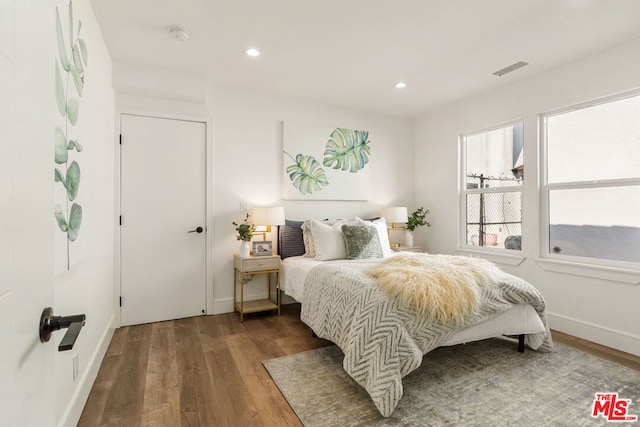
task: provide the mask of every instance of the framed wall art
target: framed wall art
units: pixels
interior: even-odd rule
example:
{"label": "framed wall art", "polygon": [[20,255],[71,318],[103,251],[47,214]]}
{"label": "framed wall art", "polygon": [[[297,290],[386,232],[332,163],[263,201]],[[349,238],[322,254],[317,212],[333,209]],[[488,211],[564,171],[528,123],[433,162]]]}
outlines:
{"label": "framed wall art", "polygon": [[283,122],[283,173],[284,191],[283,198],[289,200],[345,200],[364,201],[369,199],[370,179],[371,142],[368,131],[288,122]]}

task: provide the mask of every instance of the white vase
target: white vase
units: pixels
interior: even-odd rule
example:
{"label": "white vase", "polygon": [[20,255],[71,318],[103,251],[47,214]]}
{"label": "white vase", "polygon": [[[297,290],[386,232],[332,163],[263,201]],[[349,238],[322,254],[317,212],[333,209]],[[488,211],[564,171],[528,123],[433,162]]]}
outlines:
{"label": "white vase", "polygon": [[405,234],[405,246],[409,247],[413,247],[414,245],[414,239],[413,232],[409,230],[407,230]]}
{"label": "white vase", "polygon": [[243,241],[242,240],[239,249],[239,256],[242,257],[249,257],[250,255],[250,246],[249,242]]}

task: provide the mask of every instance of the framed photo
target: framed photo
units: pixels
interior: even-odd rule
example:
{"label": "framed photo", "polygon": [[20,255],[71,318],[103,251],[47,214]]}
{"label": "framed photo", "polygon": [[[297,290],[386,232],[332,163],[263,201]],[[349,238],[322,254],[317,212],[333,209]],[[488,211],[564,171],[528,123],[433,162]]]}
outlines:
{"label": "framed photo", "polygon": [[272,242],[270,241],[254,241],[253,243],[252,241],[253,256],[271,256],[272,254]]}

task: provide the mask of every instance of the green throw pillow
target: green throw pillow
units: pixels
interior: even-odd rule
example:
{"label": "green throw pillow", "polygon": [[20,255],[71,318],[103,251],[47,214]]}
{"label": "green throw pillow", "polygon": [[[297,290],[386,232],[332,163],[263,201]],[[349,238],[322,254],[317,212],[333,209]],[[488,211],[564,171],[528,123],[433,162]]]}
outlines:
{"label": "green throw pillow", "polygon": [[383,254],[377,231],[375,228],[368,225],[345,225],[341,227],[347,253],[347,259],[359,259],[382,258]]}

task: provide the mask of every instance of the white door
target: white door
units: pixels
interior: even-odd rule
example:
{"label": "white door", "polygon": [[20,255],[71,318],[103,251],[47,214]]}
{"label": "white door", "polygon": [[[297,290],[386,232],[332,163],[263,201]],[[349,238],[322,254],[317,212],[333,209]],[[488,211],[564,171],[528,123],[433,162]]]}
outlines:
{"label": "white door", "polygon": [[39,342],[38,325],[42,310],[48,306],[54,307],[53,244],[55,220],[53,214],[54,169],[52,134],[54,127],[54,118],[51,103],[53,96],[53,72],[46,71],[53,66],[53,56],[45,53],[55,50],[55,42],[47,44],[49,30],[53,28],[52,19],[53,3],[33,1],[0,1],[0,156],[2,163],[0,170],[0,426],[54,426],[56,421],[53,377],[56,347],[54,339],[45,344]]}
{"label": "white door", "polygon": [[206,246],[206,123],[123,114],[121,120],[121,324],[126,325],[145,323],[200,315],[205,313],[206,299],[205,260]]}

